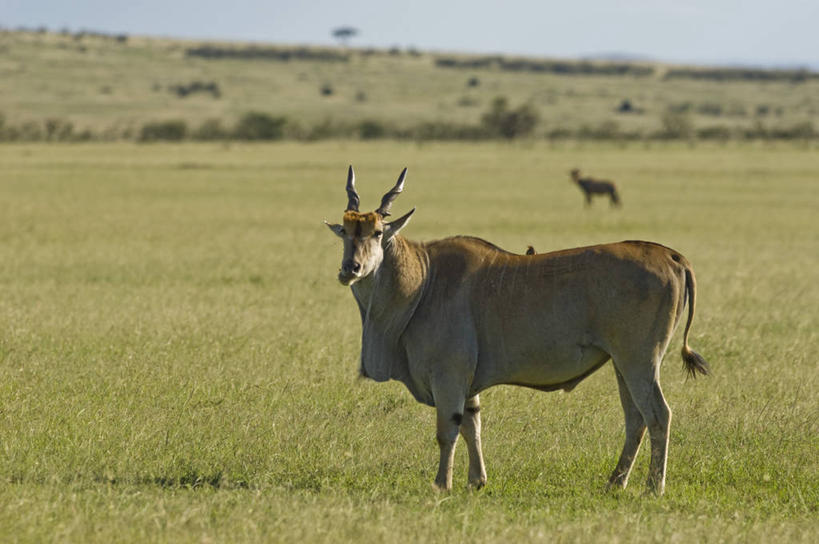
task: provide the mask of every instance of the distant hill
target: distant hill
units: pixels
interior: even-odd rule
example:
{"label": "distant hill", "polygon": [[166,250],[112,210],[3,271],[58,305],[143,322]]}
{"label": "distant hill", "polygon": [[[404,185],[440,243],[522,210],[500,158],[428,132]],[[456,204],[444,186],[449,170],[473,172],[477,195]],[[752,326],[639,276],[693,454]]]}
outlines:
{"label": "distant hill", "polygon": [[510,117],[525,105],[534,122],[532,136],[596,138],[703,137],[711,138],[812,136],[819,121],[819,73],[810,70],[670,65],[617,53],[590,59],[555,59],[498,55],[445,54],[395,48],[386,50],[224,42],[204,42],[94,33],[55,33],[44,31],[0,31],[0,139],[140,138],[147,124],[176,123],[170,132],[148,132],[183,137],[219,138],[229,136],[248,111],[264,114],[279,127],[273,133],[285,137],[308,139],[332,137],[487,138],[486,117],[498,97],[504,97]]}

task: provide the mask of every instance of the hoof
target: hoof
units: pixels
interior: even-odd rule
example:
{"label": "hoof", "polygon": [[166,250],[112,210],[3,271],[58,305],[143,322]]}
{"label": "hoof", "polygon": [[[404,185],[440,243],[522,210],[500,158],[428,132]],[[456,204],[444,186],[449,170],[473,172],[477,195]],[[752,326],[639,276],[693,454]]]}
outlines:
{"label": "hoof", "polygon": [[448,487],[444,484],[441,484],[437,482],[436,482],[432,484],[432,486],[435,491],[439,493],[448,493],[451,491],[451,487],[452,486]]}
{"label": "hoof", "polygon": [[606,486],[606,491],[611,492],[619,490],[624,490],[627,486],[628,482],[628,478],[616,477],[611,477]]}

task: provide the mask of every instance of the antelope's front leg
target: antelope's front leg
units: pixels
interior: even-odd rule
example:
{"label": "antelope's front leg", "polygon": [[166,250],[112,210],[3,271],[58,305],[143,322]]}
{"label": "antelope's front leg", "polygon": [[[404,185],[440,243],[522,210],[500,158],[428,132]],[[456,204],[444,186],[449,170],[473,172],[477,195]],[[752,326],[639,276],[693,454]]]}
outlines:
{"label": "antelope's front leg", "polygon": [[453,394],[445,389],[439,395],[434,393],[436,408],[436,437],[440,450],[439,469],[434,483],[438,489],[444,491],[449,491],[452,487],[453,466],[455,447],[463,417],[464,405],[465,400],[463,395]]}
{"label": "antelope's front leg", "polygon": [[486,484],[487,478],[482,454],[480,434],[481,430],[480,407],[479,395],[475,396],[467,400],[463,420],[460,429],[461,434],[467,444],[469,461],[468,481],[470,485],[478,489],[482,488]]}
{"label": "antelope's front leg", "polygon": [[448,491],[452,488],[454,453],[460,425],[462,418],[462,414],[449,411],[444,413],[439,409],[437,413],[437,428],[436,437],[440,450],[439,469],[435,480],[435,484],[438,489],[444,491]]}

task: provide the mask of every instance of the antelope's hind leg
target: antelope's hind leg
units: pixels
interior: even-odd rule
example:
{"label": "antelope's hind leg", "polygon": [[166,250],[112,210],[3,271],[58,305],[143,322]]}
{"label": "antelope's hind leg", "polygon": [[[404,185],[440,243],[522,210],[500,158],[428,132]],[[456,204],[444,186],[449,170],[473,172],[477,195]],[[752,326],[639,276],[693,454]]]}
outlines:
{"label": "antelope's hind leg", "polygon": [[625,441],[621,455],[617,464],[609,479],[607,488],[625,488],[644,434],[646,427],[642,415],[633,401],[627,386],[619,370],[615,366],[615,371],[622,406],[625,418]]}
{"label": "antelope's hind leg", "polygon": [[651,457],[647,485],[650,491],[659,496],[664,492],[668,445],[671,416],[671,411],[663,395],[659,382],[659,362],[650,360],[641,366],[625,368],[617,364],[632,400],[642,416],[643,421],[648,430],[651,444]]}

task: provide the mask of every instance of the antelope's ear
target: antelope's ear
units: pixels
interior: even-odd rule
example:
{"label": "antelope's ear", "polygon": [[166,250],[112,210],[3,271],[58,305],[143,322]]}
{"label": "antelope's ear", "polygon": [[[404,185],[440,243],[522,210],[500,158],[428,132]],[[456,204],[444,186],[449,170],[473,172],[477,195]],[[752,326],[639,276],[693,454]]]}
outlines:
{"label": "antelope's ear", "polygon": [[337,236],[342,237],[345,233],[343,226],[338,224],[332,224],[328,223],[325,219],[324,223],[331,231],[337,235]]}
{"label": "antelope's ear", "polygon": [[406,214],[389,223],[386,223],[384,227],[384,241],[388,240],[398,233],[409,221],[412,215],[415,211],[415,207]]}

